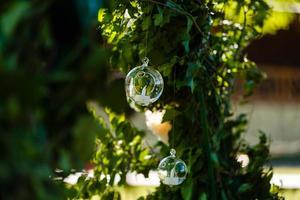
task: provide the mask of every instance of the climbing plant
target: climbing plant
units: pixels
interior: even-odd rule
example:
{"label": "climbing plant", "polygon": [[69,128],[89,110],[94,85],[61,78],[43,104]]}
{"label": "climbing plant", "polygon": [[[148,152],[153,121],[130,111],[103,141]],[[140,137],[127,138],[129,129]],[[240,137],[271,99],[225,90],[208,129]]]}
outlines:
{"label": "climbing plant", "polygon": [[[88,106],[103,129],[96,140],[96,150],[92,159],[94,166],[94,176],[88,178],[86,174],[81,177],[76,185],[72,187],[76,192],[76,198],[90,198],[94,195],[99,195],[101,199],[120,199],[119,187],[126,185],[126,173],[132,171],[140,172],[147,176],[150,169],[155,169],[160,159],[168,154],[170,146],[175,148],[179,157],[187,162],[189,173],[187,179],[182,185],[173,187],[162,185],[146,197],[139,199],[162,199],[167,200],[186,199],[212,200],[227,199],[280,199],[275,189],[271,186],[272,170],[266,166],[269,159],[269,144],[265,135],[260,132],[259,143],[253,146],[246,143],[241,137],[245,130],[247,123],[247,115],[235,116],[231,108],[231,97],[237,84],[236,79],[240,78],[244,93],[242,98],[246,98],[251,95],[257,84],[265,77],[252,61],[248,60],[243,50],[252,40],[260,36],[261,31],[268,14],[269,6],[262,0],[146,0],[114,0],[109,7],[100,9],[98,17],[100,25],[100,32],[105,39],[104,44],[106,48],[110,50],[110,63],[113,70],[122,72],[123,76],[133,67],[140,64],[143,57],[147,56],[150,60],[150,64],[160,71],[165,81],[165,87],[164,92],[160,100],[147,108],[134,106],[136,111],[143,112],[149,109],[153,111],[160,110],[165,110],[163,121],[170,121],[172,129],[169,133],[169,145],[161,142],[154,146],[149,146],[144,139],[144,133],[133,127],[128,120],[126,115],[118,115],[109,110],[105,112],[97,110],[97,106]],[[236,160],[239,154],[247,154],[250,161],[246,167]],[[118,175],[119,181],[115,180]]]}

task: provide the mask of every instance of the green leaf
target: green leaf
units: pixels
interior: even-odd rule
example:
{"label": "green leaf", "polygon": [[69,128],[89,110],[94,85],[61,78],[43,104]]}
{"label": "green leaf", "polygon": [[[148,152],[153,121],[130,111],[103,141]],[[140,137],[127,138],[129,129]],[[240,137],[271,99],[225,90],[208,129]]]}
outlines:
{"label": "green leaf", "polygon": [[117,34],[117,32],[113,31],[108,39],[108,43],[112,43],[114,40]]}
{"label": "green leaf", "polygon": [[246,93],[246,95],[252,94],[253,91],[255,86],[255,82],[252,80],[248,80],[250,81],[246,81],[244,84],[244,88]]}
{"label": "green leaf", "polygon": [[188,65],[186,72],[186,77],[192,77],[197,76],[197,72],[200,67],[201,67],[200,63],[189,62]]}
{"label": "green leaf", "polygon": [[192,182],[188,182],[184,184],[181,189],[182,196],[184,200],[192,200],[193,188],[193,184]]}
{"label": "green leaf", "polygon": [[142,25],[142,30],[144,30],[144,31],[149,29],[149,28],[151,25],[151,18],[152,17],[148,16],[143,20]]}
{"label": "green leaf", "polygon": [[187,26],[186,33],[190,34],[189,33],[192,27],[193,23],[192,19],[190,17],[186,17],[187,19]]}
{"label": "green leaf", "polygon": [[207,199],[207,194],[205,192],[201,194],[199,198],[199,200],[207,200],[208,198]]}
{"label": "green leaf", "polygon": [[196,86],[195,82],[193,78],[192,78],[188,80],[188,85],[190,88],[192,93],[193,93]]}
{"label": "green leaf", "polygon": [[189,44],[189,40],[186,40],[182,42],[182,43],[184,47],[185,52],[187,55],[190,51]]}
{"label": "green leaf", "polygon": [[210,156],[213,163],[216,168],[219,168],[220,166],[220,165],[219,161],[218,156],[214,151],[213,154],[212,152]]}
{"label": "green leaf", "polygon": [[137,2],[133,1],[130,1],[131,6],[135,8],[137,7]]}
{"label": "green leaf", "polygon": [[224,190],[221,191],[222,200],[228,200],[228,199]]}
{"label": "green leaf", "polygon": [[168,0],[166,3],[167,7],[177,10],[183,12],[184,11],[181,6],[170,0]]}
{"label": "green leaf", "polygon": [[12,34],[20,20],[22,20],[23,19],[25,14],[28,13],[29,10],[31,6],[29,2],[25,1],[20,1],[16,2],[13,2],[11,6],[12,7],[9,7],[5,13],[1,15],[0,26],[1,27],[0,30],[2,30],[4,34],[4,35],[8,36]]}
{"label": "green leaf", "polygon": [[187,26],[186,30],[183,34],[182,38],[183,42],[182,43],[184,47],[186,55],[187,54],[188,54],[190,50],[189,45],[190,40],[191,36],[190,38],[190,33],[189,33],[191,29],[193,23],[191,19],[189,18],[191,17],[186,17],[187,21]]}
{"label": "green leaf", "polygon": [[154,25],[157,26],[162,26],[163,22],[163,15],[160,13],[156,14],[154,16]]}
{"label": "green leaf", "polygon": [[101,8],[98,12],[98,21],[100,22],[104,22],[104,20],[107,9]]}
{"label": "green leaf", "polygon": [[238,192],[239,193],[243,193],[248,191],[252,189],[253,186],[247,183],[243,184],[239,187]]}
{"label": "green leaf", "polygon": [[164,114],[162,122],[168,121],[172,121],[174,118],[180,114],[181,113],[174,108],[172,107],[169,108],[167,108],[165,114]]}
{"label": "green leaf", "polygon": [[173,64],[171,63],[166,63],[162,65],[159,67],[159,68],[162,73],[163,76],[166,77],[170,76],[172,72],[172,70]]}

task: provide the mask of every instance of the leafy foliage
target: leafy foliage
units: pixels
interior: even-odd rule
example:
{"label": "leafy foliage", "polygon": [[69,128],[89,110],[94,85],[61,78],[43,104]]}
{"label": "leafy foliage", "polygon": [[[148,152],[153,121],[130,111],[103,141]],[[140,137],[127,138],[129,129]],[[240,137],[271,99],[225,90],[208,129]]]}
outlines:
{"label": "leafy foliage", "polygon": [[80,192],[73,197],[80,198],[86,198],[97,195],[102,199],[112,199],[111,195],[119,196],[120,195],[115,185],[121,186],[126,184],[126,174],[130,171],[134,171],[146,174],[149,170],[155,166],[155,161],[149,154],[148,149],[143,146],[142,140],[144,133],[131,126],[129,122],[125,120],[125,115],[117,115],[106,108],[105,111],[100,109],[94,104],[90,104],[89,108],[103,129],[99,133],[96,142],[96,150],[91,163],[95,166],[93,172],[93,177],[87,179],[87,174],[83,174],[77,184],[73,189],[78,189]]}
{"label": "leafy foliage", "polygon": [[[102,199],[121,199],[118,188],[126,186],[125,176],[128,171],[143,172],[146,176],[149,169],[154,169],[159,159],[168,154],[169,147],[161,143],[154,147],[150,147],[144,143],[144,133],[133,127],[127,120],[131,112],[127,107],[123,85],[123,76],[131,66],[135,66],[145,54],[151,59],[151,63],[163,74],[166,85],[165,91],[160,101],[150,109],[167,109],[163,120],[176,120],[174,127],[174,134],[170,135],[170,141],[174,141],[179,156],[188,163],[190,174],[183,186],[170,188],[162,185],[147,199],[278,199],[277,195],[270,193],[269,180],[273,174],[269,171],[262,168],[268,160],[268,145],[265,137],[261,136],[261,142],[253,147],[246,144],[240,139],[247,121],[244,115],[233,119],[229,100],[237,74],[245,79],[245,95],[251,95],[255,86],[263,77],[253,62],[249,61],[242,53],[243,48],[253,39],[259,36],[264,20],[268,16],[267,5],[261,0],[217,0],[211,1],[189,0],[184,1],[176,0],[125,0],[103,1],[106,8],[99,11],[100,29],[105,40],[95,33],[97,29],[96,14],[102,1],[95,0],[58,1],[12,0],[1,3],[0,10],[0,129],[2,138],[0,142],[1,150],[0,173],[1,199],[47,199],[88,198],[100,194]],[[52,180],[57,175],[53,172],[56,168],[64,170],[58,176],[63,177],[69,175],[71,169],[80,170],[89,162],[94,164],[94,178],[88,178],[85,172],[74,187]],[[86,108],[86,102],[93,100],[112,110],[98,113],[97,106],[87,104],[97,121],[93,120]],[[245,169],[235,160],[238,153],[247,153],[250,157],[250,163]],[[113,177],[121,178],[116,188]]]}
{"label": "leafy foliage", "polygon": [[[230,99],[237,76],[244,77],[245,96],[250,95],[263,76],[254,63],[248,60],[242,51],[252,40],[260,36],[261,29],[268,14],[268,5],[262,0],[242,0],[188,1],[170,0],[156,1],[116,0],[114,9],[101,9],[98,16],[101,26],[101,31],[112,51],[111,65],[123,72],[128,72],[128,66],[133,66],[145,56],[149,57],[151,63],[163,74],[166,84],[163,96],[149,109],[167,109],[167,118],[173,120],[173,131],[170,137],[170,145],[175,147],[180,157],[188,163],[190,173],[187,180],[182,185],[172,188],[162,185],[154,193],[149,195],[146,199],[186,199],[280,199],[277,194],[271,192],[270,178],[272,174],[270,169],[263,169],[269,158],[268,144],[264,135],[260,136],[260,143],[255,146],[250,146],[243,141],[241,137],[247,123],[246,116],[242,115],[235,118],[230,108]],[[246,153],[251,158],[248,166],[243,168],[236,158],[239,153]],[[159,143],[160,152],[156,157],[168,155],[168,146]],[[137,170],[135,165],[130,168],[116,167],[119,174],[123,174],[128,171]],[[104,173],[110,168],[97,165],[94,170]],[[114,155],[108,155],[103,151],[104,160],[112,158],[114,163]],[[123,137],[121,144],[130,146],[133,140],[126,141]],[[101,143],[109,146],[113,141],[106,142],[104,138],[99,138]],[[126,134],[131,134],[132,130],[121,129]],[[132,155],[130,162],[140,156]],[[113,183],[109,182],[108,191],[113,187]],[[122,180],[119,184],[126,184]],[[94,193],[92,189],[86,191]],[[142,167],[145,161],[140,163]]]}

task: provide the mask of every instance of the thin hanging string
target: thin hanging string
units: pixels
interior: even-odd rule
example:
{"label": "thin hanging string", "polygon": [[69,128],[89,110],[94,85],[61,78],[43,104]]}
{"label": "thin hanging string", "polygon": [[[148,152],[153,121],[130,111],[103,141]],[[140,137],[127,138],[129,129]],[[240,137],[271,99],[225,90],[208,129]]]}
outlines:
{"label": "thin hanging string", "polygon": [[[148,47],[148,41],[149,27],[148,27],[146,31],[145,42],[145,48],[144,57],[146,58],[147,57]],[[148,14],[151,18],[152,16],[152,14],[153,6],[152,6],[149,14]],[[148,0],[147,5],[148,9],[150,7],[150,3]]]}
{"label": "thin hanging string", "polygon": [[[175,148],[174,145],[174,139],[175,133],[174,135],[175,127],[175,112],[173,112],[173,122],[172,133],[171,138],[172,136],[171,142],[171,146],[170,144],[171,150],[174,148]],[[173,100],[175,100],[176,88],[176,65],[174,65],[173,76]],[[175,104],[174,105],[175,107]]]}
{"label": "thin hanging string", "polygon": [[[149,59],[147,56],[148,48],[148,40],[149,26],[146,31],[145,42],[144,58],[142,60],[143,65],[141,66],[148,66],[150,60]],[[145,140],[146,146],[148,146],[150,150],[151,153],[154,154],[155,154],[155,150],[153,149],[151,144],[150,143],[146,137]],[[149,12],[148,16],[152,17],[153,6],[152,5],[150,13]],[[147,6],[149,9],[150,4],[149,0]]]}
{"label": "thin hanging string", "polygon": [[148,34],[149,30],[147,28],[146,34],[145,41],[146,39],[145,44],[145,50],[144,55],[145,53],[144,57],[146,58],[147,57],[148,45]]}

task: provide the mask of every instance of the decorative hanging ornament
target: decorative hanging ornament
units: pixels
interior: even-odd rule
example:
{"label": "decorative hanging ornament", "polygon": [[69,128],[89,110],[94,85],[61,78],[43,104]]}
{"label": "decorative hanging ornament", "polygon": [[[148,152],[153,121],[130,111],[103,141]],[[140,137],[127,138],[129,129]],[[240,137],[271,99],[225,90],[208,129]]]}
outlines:
{"label": "decorative hanging ornament", "polygon": [[165,184],[171,186],[179,185],[186,179],[187,171],[187,167],[185,163],[185,162],[178,158],[176,158],[176,151],[173,149],[171,149],[170,152],[170,156],[167,157],[160,161],[158,168],[158,173],[159,177],[163,184]]}
{"label": "decorative hanging ornament", "polygon": [[132,101],[137,104],[143,106],[147,106],[152,103],[158,100],[161,95],[163,91],[164,85],[163,79],[160,73],[156,70],[148,65],[149,61],[147,57],[143,59],[143,64],[132,69],[127,75],[125,81],[125,86],[127,98],[130,101]]}

